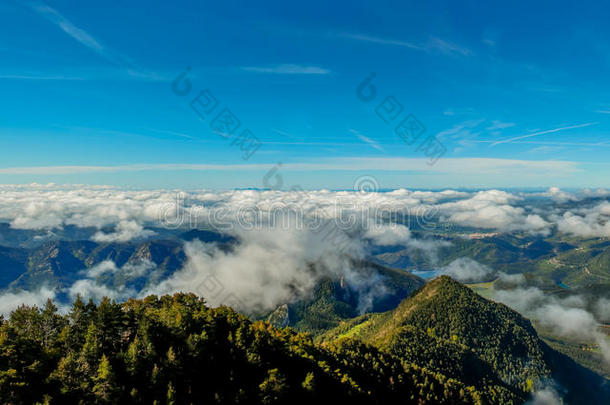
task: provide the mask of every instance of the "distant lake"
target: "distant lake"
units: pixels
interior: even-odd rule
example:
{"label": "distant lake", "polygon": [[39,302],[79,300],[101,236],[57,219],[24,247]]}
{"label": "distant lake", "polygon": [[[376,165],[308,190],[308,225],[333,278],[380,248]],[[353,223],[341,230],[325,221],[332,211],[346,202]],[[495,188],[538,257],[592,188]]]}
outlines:
{"label": "distant lake", "polygon": [[429,279],[434,278],[440,275],[440,270],[410,270],[409,272],[414,275],[415,275],[424,279]]}
{"label": "distant lake", "polygon": [[566,285],[562,282],[557,282],[556,284],[560,287],[564,289],[570,289],[570,287]]}

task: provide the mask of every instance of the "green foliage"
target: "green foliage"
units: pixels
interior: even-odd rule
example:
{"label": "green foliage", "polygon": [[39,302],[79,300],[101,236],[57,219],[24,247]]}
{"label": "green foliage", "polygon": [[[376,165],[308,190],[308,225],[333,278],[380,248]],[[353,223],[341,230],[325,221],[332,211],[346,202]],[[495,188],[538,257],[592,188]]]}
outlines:
{"label": "green foliage", "polygon": [[102,355],[96,375],[92,379],[94,383],[93,391],[98,403],[114,403],[114,402],[119,391],[119,387],[115,380],[115,376],[113,372],[112,368],[106,355]]}
{"label": "green foliage", "polygon": [[316,345],[308,335],[289,329],[277,329],[264,322],[254,322],[226,307],[208,309],[203,300],[191,294],[177,294],[173,296],[151,297],[118,304],[106,299],[98,305],[77,300],[68,315],[60,316],[51,302],[42,309],[21,306],[0,327],[0,403],[13,404],[47,403],[52,404],[92,403],[97,404],[143,403],[174,404],[205,403],[217,404],[284,403],[304,404],[348,401],[352,404],[387,403],[480,403],[480,395],[476,390],[446,376],[402,361],[393,355],[353,339],[344,339],[328,345]]}
{"label": "green foliage", "polygon": [[506,307],[486,300],[450,278],[442,277],[431,282],[393,310],[347,320],[314,342],[311,335],[288,328],[279,329],[266,322],[255,322],[227,307],[208,308],[202,299],[189,293],[133,300],[120,304],[105,299],[98,305],[77,299],[70,311],[62,317],[50,301],[43,309],[22,306],[0,323],[0,404],[45,404],[188,404],[192,403],[221,404],[307,404],[316,403],[385,404],[389,403],[426,404],[521,404],[543,381],[552,378],[568,389],[565,399],[571,403],[602,403],[606,393],[593,373],[581,370],[574,362],[552,350],[539,339],[528,321]]}
{"label": "green foliage", "polygon": [[[340,341],[347,335],[375,346],[384,352],[402,360],[404,366],[415,365],[427,370],[461,381],[464,385],[474,387],[486,403],[523,403],[535,387],[548,379],[553,378],[569,389],[569,395],[580,400],[594,401],[605,396],[608,392],[593,388],[602,386],[600,377],[590,373],[551,349],[540,339],[529,321],[504,305],[488,301],[461,284],[444,276],[432,281],[392,310],[384,313],[366,315],[352,319],[320,336],[318,341],[329,343]],[[565,378],[569,373],[574,377]]]}

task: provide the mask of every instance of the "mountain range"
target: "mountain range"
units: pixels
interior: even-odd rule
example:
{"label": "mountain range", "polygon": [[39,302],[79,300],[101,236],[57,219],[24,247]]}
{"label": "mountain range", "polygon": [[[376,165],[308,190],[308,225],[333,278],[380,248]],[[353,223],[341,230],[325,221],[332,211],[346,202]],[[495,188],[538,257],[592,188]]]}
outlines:
{"label": "mountain range", "polygon": [[[485,292],[486,284],[467,286],[444,275],[427,281],[405,270],[435,270],[466,254],[495,269],[499,266],[509,274],[522,275],[528,286],[538,286],[559,297],[571,298],[584,293],[597,297],[608,296],[603,279],[610,262],[606,243],[598,239],[584,240],[492,234],[474,238],[437,235],[438,240],[451,241],[432,258],[408,248],[372,246],[369,257],[345,261],[357,279],[375,281],[363,284],[341,274],[321,275],[310,292],[283,303],[270,311],[245,311],[243,316],[227,308],[210,308],[193,294],[147,298],[139,293],[168,279],[190,265],[185,243],[202,241],[230,254],[240,242],[233,237],[209,231],[169,232],[157,237],[127,242],[98,242],[82,239],[82,233],[65,230],[62,237],[41,238],[34,232],[2,229],[0,235],[13,241],[0,246],[0,286],[6,292],[39,291],[42,287],[60,292],[53,297],[63,314],[59,314],[51,303],[41,309],[21,308],[4,319],[0,332],[0,394],[6,403],[71,403],[82,397],[98,403],[148,403],[155,400],[182,403],[207,398],[211,403],[258,402],[272,403],[349,400],[356,403],[406,402],[411,403],[523,403],[531,399],[551,397],[569,403],[604,403],[610,396],[600,357],[570,341],[552,336],[509,307],[480,296],[474,290]],[[182,374],[185,360],[203,367],[226,367],[228,382],[240,375],[240,388],[220,379],[214,380],[220,391],[195,389],[191,377],[215,378],[206,371],[188,376]],[[116,296],[117,303],[98,297],[86,304],[73,294],[74,286],[84,279],[94,279],[101,292],[126,291],[130,294]],[[193,339],[205,332],[210,346],[191,353]],[[96,342],[94,353],[86,343],[92,333],[99,342],[119,340],[110,346]],[[143,378],[137,378],[129,356],[142,363]],[[216,350],[226,350],[224,361],[207,359]],[[74,322],[75,310],[88,313],[81,325]],[[193,311],[206,314],[209,324],[199,324]],[[100,372],[113,375],[99,391]],[[494,272],[484,276],[498,286],[503,283]],[[110,307],[118,320],[102,320]],[[255,334],[243,341],[235,341],[237,333]],[[171,366],[167,358],[177,354],[182,359]],[[59,376],[74,380],[68,386],[57,381]],[[137,315],[121,316],[130,308],[138,308]],[[41,381],[34,391],[19,389],[32,386],[34,380]],[[135,294],[142,298],[120,303]],[[323,395],[327,389],[335,390],[334,396]],[[245,366],[252,374],[239,374]],[[106,335],[107,321],[114,325]],[[223,347],[222,339],[234,342]],[[25,352],[37,354],[30,359]]]}

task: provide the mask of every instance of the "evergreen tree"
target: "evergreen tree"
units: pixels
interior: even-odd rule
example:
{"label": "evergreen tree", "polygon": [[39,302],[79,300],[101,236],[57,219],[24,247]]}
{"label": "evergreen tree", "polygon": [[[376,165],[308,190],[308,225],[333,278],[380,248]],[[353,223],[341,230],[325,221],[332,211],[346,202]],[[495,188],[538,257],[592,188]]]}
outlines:
{"label": "evergreen tree", "polygon": [[109,361],[106,355],[102,355],[96,375],[92,378],[94,383],[93,389],[97,402],[110,404],[115,403],[116,396],[120,389],[116,381],[115,376]]}

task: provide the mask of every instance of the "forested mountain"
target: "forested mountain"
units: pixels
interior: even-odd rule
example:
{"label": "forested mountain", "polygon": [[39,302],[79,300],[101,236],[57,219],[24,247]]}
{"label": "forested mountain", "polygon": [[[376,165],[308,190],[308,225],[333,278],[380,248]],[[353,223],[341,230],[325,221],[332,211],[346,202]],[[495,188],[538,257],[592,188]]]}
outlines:
{"label": "forested mountain", "polygon": [[99,243],[88,241],[60,241],[48,242],[33,248],[10,248],[0,247],[0,264],[2,268],[0,283],[1,288],[11,287],[35,290],[41,286],[65,288],[83,276],[79,273],[106,260],[112,260],[119,268],[128,263],[141,263],[144,259],[154,263],[159,273],[168,275],[181,268],[185,259],[182,242],[171,240],[155,240],[135,243]]}
{"label": "forested mountain", "polygon": [[432,281],[391,311],[378,314],[367,314],[349,321],[326,333],[318,339],[323,342],[335,342],[347,337],[361,340],[410,363],[459,379],[467,385],[473,385],[491,402],[522,402],[531,391],[551,381],[562,391],[568,401],[579,403],[586,401],[605,401],[610,395],[607,382],[602,378],[548,347],[539,337],[529,321],[504,305],[488,301],[446,275]]}
{"label": "forested mountain", "polygon": [[266,322],[255,322],[227,307],[209,308],[202,299],[190,294],[147,298],[118,303],[105,299],[98,305],[77,300],[67,315],[60,315],[51,301],[42,309],[22,306],[1,323],[0,334],[0,402],[10,404],[35,403],[154,403],[161,404],[216,403],[334,403],[345,400],[355,404],[420,403],[478,403],[517,404],[525,402],[532,392],[553,379],[569,401],[602,403],[609,395],[602,379],[549,348],[538,337],[528,321],[505,306],[488,301],[448,277],[442,277],[427,284],[393,310],[357,317],[320,336],[317,343],[308,335],[289,328],[277,328]]}
{"label": "forested mountain", "polygon": [[[13,291],[35,291],[43,287],[64,291],[86,275],[87,271],[107,261],[113,263],[112,271],[108,271],[94,277],[97,285],[118,291],[125,288],[140,292],[165,280],[184,267],[188,259],[185,250],[185,242],[196,240],[214,244],[228,252],[235,247],[236,240],[230,237],[209,231],[194,230],[179,235],[179,239],[152,240],[122,243],[100,243],[89,241],[60,241],[46,242],[31,249],[0,247],[0,290]],[[258,314],[256,318],[267,319],[276,326],[293,326],[300,330],[318,334],[338,325],[340,321],[352,318],[364,312],[380,312],[396,307],[400,301],[424,283],[422,279],[407,272],[389,268],[364,260],[349,260],[353,270],[350,274],[358,280],[324,276],[317,280],[312,294],[303,295],[291,302],[284,304],[271,313]],[[56,298],[69,305],[69,298],[60,293]],[[132,271],[136,266],[145,267],[142,271]]]}
{"label": "forested mountain", "polygon": [[264,322],[253,323],[228,307],[212,309],[205,306],[204,301],[193,295],[178,294],[159,298],[153,296],[120,304],[105,299],[98,305],[76,301],[68,315],[60,317],[51,301],[42,309],[20,307],[0,327],[0,402],[8,404],[44,403],[55,404],[88,403],[110,404],[121,403],[173,404],[204,403],[232,404],[239,403],[292,403],[298,404],[350,402],[355,404],[422,403],[480,403],[480,394],[460,382],[418,366],[401,362],[399,358],[356,340],[344,340],[323,346],[314,344],[309,336],[289,329],[277,329]]}
{"label": "forested mountain", "polygon": [[[76,301],[68,315],[58,315],[50,304],[44,309],[21,308],[3,321],[0,331],[0,403],[154,403],[285,403],[335,402],[342,399],[357,403],[525,403],[537,389],[552,387],[569,403],[603,403],[610,396],[603,379],[550,348],[540,339],[529,321],[503,305],[486,300],[459,283],[444,276],[429,283],[403,269],[388,268],[420,262],[422,269],[433,269],[419,252],[392,247],[372,247],[372,254],[363,259],[345,258],[349,273],[315,272],[316,263],[306,263],[317,276],[311,290],[286,301],[273,311],[247,312],[247,317],[226,308],[211,309],[197,296],[179,295],[116,303],[106,300],[98,304]],[[24,233],[24,242],[0,247],[1,285],[7,293],[38,290],[43,285],[56,290],[56,304],[65,309],[74,297],[70,288],[85,276],[114,292],[126,287],[134,294],[117,296],[121,301],[159,283],[188,266],[188,241],[202,241],[232,254],[241,241],[215,232],[196,230],[163,237],[125,242],[98,242],[86,240],[38,240]],[[558,239],[501,235],[479,239],[451,239],[452,246],[443,246],[439,266],[454,258],[472,255],[482,262],[512,272],[521,272],[528,285],[541,285],[563,297],[583,291],[594,297],[607,297],[606,283],[590,284],[594,277],[601,278],[608,267],[608,245],[591,240],[570,244]],[[535,325],[547,342],[578,360],[590,352],[571,342],[567,350],[563,339],[551,340]],[[594,354],[580,362],[599,372]],[[113,271],[95,271],[97,265],[111,262]],[[557,285],[558,281],[582,280],[569,288]]]}

